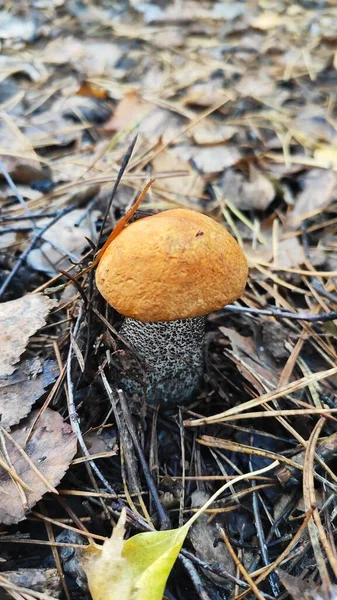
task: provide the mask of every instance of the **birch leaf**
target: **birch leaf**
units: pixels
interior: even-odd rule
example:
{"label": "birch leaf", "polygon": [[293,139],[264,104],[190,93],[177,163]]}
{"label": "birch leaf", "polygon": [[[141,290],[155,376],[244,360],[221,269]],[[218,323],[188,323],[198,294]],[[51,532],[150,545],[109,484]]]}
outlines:
{"label": "birch leaf", "polygon": [[125,522],[125,510],[110,538],[106,540],[102,547],[92,544],[86,549],[83,566],[88,579],[89,589],[93,600],[115,600],[120,597],[124,600],[161,600],[169,574],[175,562],[188,531],[189,525],[174,530],[146,532],[138,534],[124,542]]}
{"label": "birch leaf", "polygon": [[195,521],[208,507],[220,495],[231,485],[245,479],[250,479],[273,468],[278,465],[278,460],[257,471],[241,475],[222,486],[190,519],[185,525],[177,529],[162,531],[153,531],[140,533],[125,541],[124,540],[126,513],[124,508],[117,525],[114,529],[111,538],[106,540],[102,547],[92,543],[83,550],[82,559],[83,568],[87,576],[89,589],[93,600],[162,600],[167,580],[190,527]]}

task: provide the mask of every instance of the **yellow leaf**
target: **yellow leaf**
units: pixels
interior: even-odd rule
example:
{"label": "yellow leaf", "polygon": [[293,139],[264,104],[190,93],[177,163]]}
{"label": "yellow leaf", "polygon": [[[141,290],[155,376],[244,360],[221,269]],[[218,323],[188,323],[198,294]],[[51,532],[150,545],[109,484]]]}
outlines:
{"label": "yellow leaf", "polygon": [[178,529],[141,533],[136,535],[125,542],[123,554],[132,567],[132,574],[134,582],[132,600],[161,600],[163,595],[167,579],[179,553],[190,526],[186,525]]}
{"label": "yellow leaf", "polygon": [[83,567],[87,575],[89,588],[93,600],[162,600],[167,579],[179,553],[189,528],[189,525],[174,530],[139,533],[123,543],[125,518],[125,511],[123,511],[120,519],[114,530],[111,538],[106,540],[101,547],[91,543],[84,551]]}
{"label": "yellow leaf", "polygon": [[278,460],[257,471],[241,475],[223,485],[190,519],[182,528],[165,531],[152,531],[138,534],[124,542],[126,512],[124,508],[118,523],[114,529],[111,538],[106,540],[102,547],[92,543],[83,550],[82,561],[84,570],[87,576],[89,589],[93,600],[162,600],[166,582],[190,527],[211,503],[231,485],[245,479],[250,479],[271,469],[278,465]]}
{"label": "yellow leaf", "polygon": [[87,576],[89,589],[94,600],[111,600],[120,596],[124,600],[129,600],[132,586],[132,571],[126,559],[122,555],[124,543],[126,512],[123,511],[118,523],[114,529],[111,538],[107,539],[102,546],[98,546],[92,542],[84,551],[82,557],[84,570]]}

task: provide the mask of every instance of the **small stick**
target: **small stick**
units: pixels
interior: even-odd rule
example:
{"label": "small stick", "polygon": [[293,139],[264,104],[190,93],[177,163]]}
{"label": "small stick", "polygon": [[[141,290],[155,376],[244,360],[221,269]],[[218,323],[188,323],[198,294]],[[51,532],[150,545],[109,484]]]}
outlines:
{"label": "small stick", "polygon": [[311,322],[324,322],[331,321],[337,319],[337,310],[333,311],[323,314],[314,314],[316,315],[301,313],[303,312],[291,312],[283,310],[276,308],[260,309],[233,305],[228,305],[222,309],[224,311],[241,313],[245,313],[255,315],[272,316],[281,319],[281,318],[299,320]]}

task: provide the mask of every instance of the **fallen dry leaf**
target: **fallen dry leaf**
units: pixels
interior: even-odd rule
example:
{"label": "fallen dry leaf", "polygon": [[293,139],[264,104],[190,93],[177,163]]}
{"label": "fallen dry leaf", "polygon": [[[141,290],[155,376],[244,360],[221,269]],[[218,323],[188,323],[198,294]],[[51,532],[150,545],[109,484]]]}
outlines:
{"label": "fallen dry leaf", "polygon": [[46,388],[55,381],[59,371],[56,361],[48,360],[44,361],[38,358],[21,361],[13,373],[7,377],[0,378],[0,424],[6,429],[8,429],[27,416],[30,411],[32,406],[44,393]]}
{"label": "fallen dry leaf", "polygon": [[265,11],[253,19],[251,24],[253,28],[264,30],[269,30],[274,28],[284,23],[285,17],[273,11]]}
{"label": "fallen dry leaf", "polygon": [[36,20],[29,20],[26,15],[25,18],[17,18],[4,10],[0,12],[0,37],[2,40],[7,39],[17,39],[29,41],[33,40],[36,34],[37,28],[37,24]]}
{"label": "fallen dry leaf", "polygon": [[139,124],[138,129],[139,134],[154,145],[160,140],[163,144],[167,144],[179,134],[187,121],[186,118],[171,111],[158,107],[154,107],[152,111],[148,112],[144,117]]}
{"label": "fallen dry leaf", "polygon": [[219,172],[226,168],[233,166],[240,160],[241,155],[238,149],[233,145],[219,145],[215,148],[212,146],[197,147],[189,145],[182,145],[174,147],[173,152],[183,160],[193,160],[198,170],[206,174]]}
{"label": "fallen dry leaf", "polygon": [[277,255],[274,255],[274,264],[280,267],[284,268],[295,267],[299,267],[305,263],[305,254],[302,246],[299,241],[297,237],[286,239],[279,242],[277,249]]}
{"label": "fallen dry leaf", "polygon": [[[188,534],[188,538],[192,544],[197,557],[205,563],[211,565],[221,564],[221,567],[228,573],[234,575],[235,570],[233,561],[230,556],[225,544],[221,543],[214,545],[214,541],[218,536],[215,521],[209,522],[209,514],[203,513],[199,518],[191,527]],[[209,499],[210,495],[206,491],[197,490],[191,494],[191,507],[195,509],[200,507]],[[226,587],[226,580],[213,573],[205,571],[205,575],[209,577],[214,583]],[[231,584],[227,583],[230,589]]]}
{"label": "fallen dry leaf", "polygon": [[112,74],[116,63],[122,55],[122,50],[116,45],[111,42],[111,39],[107,41],[91,39],[79,40],[71,36],[63,37],[57,36],[57,38],[48,43],[45,47],[43,53],[43,62],[51,64],[64,64],[69,63],[73,65],[87,76],[96,76]]}
{"label": "fallen dry leaf", "polygon": [[152,165],[154,170],[153,177],[156,177],[156,172],[166,172],[171,173],[175,171],[186,171],[190,174],[158,179],[155,183],[153,188],[188,197],[200,197],[202,194],[205,186],[203,178],[194,171],[188,162],[183,161],[177,157],[171,152],[166,150],[159,153],[152,161]]}
{"label": "fallen dry leaf", "polygon": [[222,80],[214,80],[212,81],[199,82],[189,87],[183,99],[183,105],[195,105],[203,107],[206,107],[224,102],[228,99],[228,93],[223,88]]}
{"label": "fallen dry leaf", "polygon": [[0,236],[0,251],[6,250],[4,249],[10,250],[19,246],[20,246],[20,237],[21,239],[21,243],[25,241],[23,236],[19,236],[21,235],[16,232],[7,232]]}
{"label": "fallen dry leaf", "polygon": [[318,168],[308,172],[304,180],[303,190],[297,197],[294,208],[291,213],[289,220],[289,225],[297,227],[299,223],[313,212],[327,207],[336,194],[337,188],[337,175],[334,171],[318,169]]}
{"label": "fallen dry leaf", "polygon": [[248,96],[261,97],[265,98],[274,94],[275,93],[276,83],[271,76],[269,76],[267,72],[262,71],[257,74],[251,73],[246,75],[241,78],[239,82],[235,87],[236,91],[240,92],[240,94]]}
{"label": "fallen dry leaf", "polygon": [[126,600],[162,600],[166,582],[189,529],[189,523],[178,529],[146,532],[134,536],[124,541],[126,514],[124,509],[110,539],[106,539],[102,547],[92,544],[84,548],[82,562],[83,568],[87,576],[89,589],[93,600],[114,600],[122,596]]}
{"label": "fallen dry leaf", "polygon": [[[33,159],[11,156],[0,155],[1,162],[17,184],[24,184],[29,185],[34,182],[44,180],[48,178],[49,173],[48,169],[43,169],[40,165],[38,159]],[[2,173],[0,171],[0,178],[2,177]]]}
{"label": "fallen dry leaf", "polygon": [[278,568],[277,572],[283,585],[294,600],[330,600],[337,597],[337,586],[332,584],[328,591],[325,591],[322,585],[318,584],[313,581],[304,580],[299,576],[293,576]]}
{"label": "fallen dry leaf", "polygon": [[275,197],[275,190],[273,185],[267,177],[252,165],[250,166],[249,181],[241,172],[228,169],[223,179],[222,192],[223,197],[228,198],[233,205],[242,210],[250,210],[254,209],[263,211],[268,207]]}
{"label": "fallen dry leaf", "polygon": [[191,129],[190,136],[196,144],[200,146],[209,145],[217,145],[223,143],[227,141],[233,137],[237,131],[235,127],[227,125],[221,125],[210,122],[203,121]]}
{"label": "fallen dry leaf", "polygon": [[42,294],[28,294],[18,299],[6,302],[0,305],[0,337],[1,341],[0,354],[0,377],[5,377],[11,375],[15,369],[14,365],[18,362],[27,345],[29,338],[39,329],[46,324],[46,318],[51,309],[57,306],[57,301],[53,300]]}
{"label": "fallen dry leaf", "polygon": [[81,255],[88,243],[86,237],[93,239],[95,233],[93,223],[96,217],[99,213],[95,211],[91,213],[84,209],[77,209],[65,215],[49,228],[43,237],[45,241],[40,247],[31,251],[27,260],[31,267],[37,270],[45,272],[51,276],[58,272],[59,269],[65,269],[70,266],[69,258],[75,261],[79,260]]}
{"label": "fallen dry leaf", "polygon": [[[335,127],[328,117],[325,107],[314,104],[315,105],[310,104],[307,106],[302,108],[302,110],[298,112],[292,123],[292,130],[295,136],[301,139],[308,139],[312,143],[317,142],[321,145],[316,149],[322,151],[322,159],[324,158],[324,154],[328,148],[323,142],[327,142],[329,144],[336,145],[337,141],[337,135]],[[318,151],[316,158],[319,159],[319,153]]]}
{"label": "fallen dry leaf", "polygon": [[[219,329],[225,336],[229,338],[233,349],[229,354],[234,357],[237,368],[243,375],[250,382],[262,393],[261,390],[265,391],[264,387],[261,383],[267,385],[268,388],[273,387],[277,387],[280,371],[268,350],[267,346],[263,346],[259,340],[255,340],[255,337],[246,336],[242,336],[235,330],[221,326]],[[279,340],[279,344],[283,345],[283,340]]]}
{"label": "fallen dry leaf", "polygon": [[144,99],[134,91],[127,93],[117,106],[111,118],[107,122],[104,127],[104,131],[108,133],[109,132],[119,131],[125,128],[128,128],[136,124],[146,116],[153,107],[153,105]]}
{"label": "fallen dry leaf", "polygon": [[[38,415],[38,411],[34,411],[16,428],[12,432],[10,438],[0,432],[0,440],[1,458],[15,474],[16,480],[8,472],[4,467],[0,466],[0,522],[9,525],[20,521],[25,518],[26,514],[47,491],[53,491],[56,485],[60,482],[76,452],[77,444],[77,439],[71,428],[57,412],[47,408],[40,417],[34,426],[33,431],[28,443],[24,442]],[[19,445],[22,451],[17,448],[15,444]],[[20,481],[26,485],[24,487]]]}

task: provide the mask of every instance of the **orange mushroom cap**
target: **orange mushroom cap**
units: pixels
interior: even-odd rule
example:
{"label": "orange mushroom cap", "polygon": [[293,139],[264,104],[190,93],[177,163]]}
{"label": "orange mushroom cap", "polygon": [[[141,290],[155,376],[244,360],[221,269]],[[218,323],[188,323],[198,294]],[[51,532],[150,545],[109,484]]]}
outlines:
{"label": "orange mushroom cap", "polygon": [[248,273],[247,261],[239,245],[226,229],[212,219],[195,211],[186,209],[172,209],[135,221],[124,229],[105,250],[99,262],[96,273],[96,281],[98,289],[107,302],[123,315],[145,322],[169,321],[200,316],[219,309],[238,298],[244,290]]}

